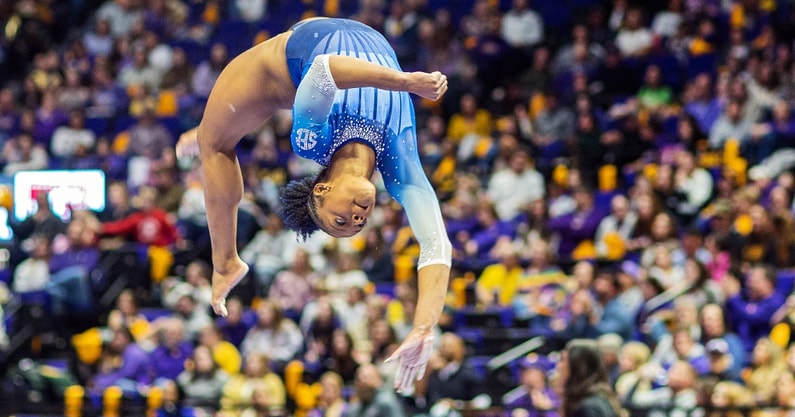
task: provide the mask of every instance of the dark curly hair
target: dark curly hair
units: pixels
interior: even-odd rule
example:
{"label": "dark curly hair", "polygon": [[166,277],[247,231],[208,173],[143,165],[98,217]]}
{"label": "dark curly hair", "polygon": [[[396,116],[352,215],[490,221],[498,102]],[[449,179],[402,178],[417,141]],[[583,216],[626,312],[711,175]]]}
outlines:
{"label": "dark curly hair", "polygon": [[306,241],[315,231],[320,230],[316,220],[317,217],[315,203],[313,196],[313,189],[315,184],[325,177],[326,170],[325,169],[315,176],[307,176],[303,178],[291,181],[281,189],[280,196],[281,207],[278,213],[287,227],[297,232],[299,239]]}

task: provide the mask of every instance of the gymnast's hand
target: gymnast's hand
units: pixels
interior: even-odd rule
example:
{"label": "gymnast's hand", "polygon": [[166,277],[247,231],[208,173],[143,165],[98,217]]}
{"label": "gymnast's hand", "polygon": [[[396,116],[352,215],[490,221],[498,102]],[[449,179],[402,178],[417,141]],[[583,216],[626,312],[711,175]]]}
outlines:
{"label": "gymnast's hand", "polygon": [[413,72],[409,74],[409,82],[408,91],[421,97],[435,101],[440,99],[446,92],[448,88],[447,76],[437,71],[432,73],[418,72]]}
{"label": "gymnast's hand", "polygon": [[422,379],[425,373],[425,369],[433,349],[433,335],[431,329],[420,329],[415,327],[409,334],[400,346],[396,350],[386,361],[387,362],[398,360],[398,367],[395,379],[395,389],[399,392],[403,392],[412,388],[415,381]]}
{"label": "gymnast's hand", "polygon": [[176,145],[176,155],[178,158],[191,157],[199,157],[199,149],[197,135],[197,128],[193,128],[183,133],[180,137]]}

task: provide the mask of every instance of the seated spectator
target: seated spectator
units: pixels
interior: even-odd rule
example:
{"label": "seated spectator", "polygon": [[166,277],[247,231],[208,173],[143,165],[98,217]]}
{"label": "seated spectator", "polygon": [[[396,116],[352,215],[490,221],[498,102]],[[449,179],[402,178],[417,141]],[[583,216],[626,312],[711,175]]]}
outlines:
{"label": "seated spectator", "polygon": [[710,364],[708,359],[706,350],[703,345],[694,340],[689,327],[685,327],[675,330],[672,335],[673,349],[672,355],[662,358],[661,364],[665,369],[669,369],[675,361],[684,361],[690,364],[698,376],[703,376],[709,373]]}
{"label": "seated spectator", "polygon": [[513,247],[509,246],[504,249],[499,257],[499,262],[485,267],[475,283],[475,291],[478,304],[483,306],[492,307],[508,307],[512,305],[520,278],[525,273],[519,262],[519,255]]}
{"label": "seated spectator", "polygon": [[328,297],[320,297],[317,301],[315,315],[309,323],[307,327],[303,328],[305,344],[304,361],[319,368],[322,367],[322,363],[326,361],[331,352],[332,335],[336,329],[340,328],[340,322]]}
{"label": "seated spectator", "polygon": [[85,156],[94,145],[96,140],[94,132],[85,127],[85,119],[82,111],[74,110],[69,113],[69,121],[67,125],[61,126],[55,129],[50,143],[51,155],[59,158],[68,159],[75,157]]}
{"label": "seated spectator", "polygon": [[643,12],[640,8],[634,7],[627,10],[622,27],[616,35],[615,44],[623,58],[637,58],[645,56],[651,51],[653,44],[653,34],[644,24],[644,16]]}
{"label": "seated spectator", "polygon": [[641,379],[640,371],[644,365],[646,365],[651,357],[651,352],[648,346],[642,342],[634,341],[629,341],[622,346],[618,356],[619,366],[619,375],[614,385],[616,393],[620,401],[627,402],[627,397],[633,388],[637,391],[646,391],[652,388],[650,383],[635,387]]}
{"label": "seated spectator", "polygon": [[194,350],[191,358],[186,361],[185,370],[178,375],[177,382],[183,394],[182,402],[183,406],[201,410],[212,415],[218,410],[223,389],[229,378],[228,374],[218,367],[209,348],[200,344]]}
{"label": "seated spectator", "polygon": [[268,298],[274,301],[285,315],[295,318],[299,315],[304,307],[315,299],[314,287],[318,284],[320,277],[312,267],[309,261],[309,256],[307,252],[302,249],[298,249],[294,252],[294,256],[288,268],[280,271],[276,275],[273,284],[269,286]]}
{"label": "seated spectator", "polygon": [[345,384],[349,384],[354,381],[356,372],[361,364],[366,361],[361,353],[354,350],[353,340],[349,334],[344,329],[338,328],[333,331],[331,340],[330,351],[323,364],[324,373],[332,372],[341,377]]}
{"label": "seated spectator", "polygon": [[46,149],[41,145],[34,142],[33,136],[27,133],[20,133],[9,140],[4,144],[0,161],[5,175],[11,176],[20,171],[27,170],[41,170],[47,168],[49,163],[49,156]]}
{"label": "seated spectator", "polygon": [[348,290],[353,287],[364,288],[369,281],[367,276],[361,268],[360,258],[358,253],[354,252],[349,252],[338,249],[335,255],[334,266],[332,270],[322,278],[325,287],[334,304],[344,302],[347,296]]}
{"label": "seated spectator", "polygon": [[605,214],[599,209],[594,206],[594,197],[586,187],[582,186],[575,189],[573,193],[576,204],[576,208],[573,213],[556,217],[550,219],[548,225],[550,231],[560,239],[558,253],[562,261],[571,261],[575,255],[575,250],[582,244],[589,242],[593,243],[597,227],[603,218]]}
{"label": "seated spectator", "polygon": [[341,417],[348,406],[343,396],[343,389],[345,385],[341,377],[336,373],[329,371],[320,376],[319,382],[321,389],[316,406],[309,412],[308,417]]}
{"label": "seated spectator", "polygon": [[750,373],[746,381],[746,385],[751,392],[757,405],[770,405],[775,399],[776,387],[773,381],[778,381],[787,370],[786,362],[784,361],[782,349],[766,336],[757,340],[752,353]]}
{"label": "seated spectator", "polygon": [[133,201],[138,203],[138,209],[122,219],[102,223],[102,234],[113,236],[128,236],[129,241],[142,244],[163,247],[169,246],[176,241],[177,233],[176,228],[167,215],[167,213],[155,205],[156,191],[150,187],[141,187]]}
{"label": "seated spectator", "polygon": [[[547,358],[532,354],[521,360],[521,368],[519,376],[519,386],[505,394],[502,399],[503,407],[511,412],[511,417],[517,417],[521,415],[526,415],[532,417],[539,417],[543,416],[554,417],[559,416],[560,399],[558,393],[548,385],[547,375],[553,366]],[[527,414],[521,414],[523,410],[531,411]]]}
{"label": "seated spectator", "polygon": [[133,290],[126,289],[121,292],[117,298],[115,308],[108,313],[107,326],[111,332],[123,327],[129,328],[138,343],[146,343],[145,338],[149,337],[151,331],[150,324],[146,317],[140,313],[138,301]]}
{"label": "seated spectator", "polygon": [[213,324],[201,329],[198,339],[198,343],[209,348],[211,352],[214,362],[225,372],[230,376],[237,375],[241,370],[242,358],[237,348],[229,342],[224,339],[222,334],[217,326]]}
{"label": "seated spectator", "polygon": [[672,102],[673,96],[673,92],[669,86],[663,84],[663,75],[659,66],[655,65],[649,65],[646,69],[644,76],[644,83],[637,94],[638,105],[641,109],[656,113],[661,111]]}
{"label": "seated spectator", "polygon": [[231,343],[240,350],[243,341],[249,329],[254,326],[255,318],[254,314],[247,314],[239,297],[230,297],[227,301],[227,316],[216,318],[216,324],[219,328],[225,339]]}
{"label": "seated spectator", "polygon": [[729,353],[732,359],[731,370],[730,374],[739,375],[747,363],[747,357],[744,344],[738,335],[732,332],[727,328],[726,317],[724,313],[723,307],[717,304],[707,304],[701,308],[699,319],[701,330],[702,343],[707,347],[712,339],[720,339],[726,342],[728,346]]}
{"label": "seated spectator", "polygon": [[563,144],[574,137],[576,122],[575,114],[572,110],[561,103],[557,93],[547,89],[544,96],[544,109],[538,113],[533,121],[535,130],[532,140],[532,144],[537,151],[532,152],[536,160],[536,167],[542,171],[550,169],[555,158],[562,156]]}
{"label": "seated spectator", "polygon": [[376,417],[402,417],[405,415],[403,411],[402,406],[398,400],[391,385],[386,384],[384,380],[379,373],[378,368],[372,364],[363,364],[357,372],[354,388],[356,400],[342,413],[343,417],[369,416]]}
{"label": "seated spectator", "polygon": [[178,318],[183,321],[187,339],[193,343],[197,340],[201,330],[212,324],[212,319],[209,315],[207,308],[198,301],[192,291],[188,290],[178,296],[174,309],[173,316]]}
{"label": "seated spectator", "polygon": [[173,148],[174,138],[164,124],[157,119],[155,105],[147,104],[143,109],[138,121],[127,129],[127,145],[119,144],[129,159],[128,171],[128,182],[131,187],[137,187],[146,183],[149,179],[152,166],[162,159],[165,150]]}
{"label": "seated spectator", "polygon": [[742,110],[742,103],[736,100],[732,100],[726,106],[725,112],[715,121],[714,125],[710,130],[708,144],[710,149],[717,150],[722,150],[727,140],[731,139],[736,140],[740,144],[744,143],[748,138],[751,132],[752,127],[751,122],[744,118]]}
{"label": "seated spectator", "polygon": [[107,203],[104,211],[97,215],[98,219],[103,222],[117,221],[123,219],[132,214],[135,210],[132,205],[129,189],[125,181],[111,181],[107,187]]}
{"label": "seated spectator", "polygon": [[709,363],[709,371],[707,374],[708,377],[713,377],[723,381],[732,381],[740,383],[744,383],[740,373],[734,371],[734,361],[728,343],[723,339],[717,338],[709,341],[705,347]]}
{"label": "seated spectator", "polygon": [[752,266],[745,280],[746,295],[741,294],[741,284],[738,277],[726,277],[723,282],[723,287],[727,297],[727,309],[736,332],[744,344],[746,352],[751,352],[759,339],[767,337],[771,329],[770,319],[775,311],[785,302],[784,298],[776,289],[776,272],[772,267],[763,265]]}
{"label": "seated spectator", "polygon": [[[180,179],[177,167],[163,161],[152,167],[150,184],[157,190],[156,202],[155,205],[170,214],[177,214],[184,194],[186,190],[184,185]],[[171,154],[167,158],[164,154],[173,152],[169,149],[165,149],[162,159],[169,159],[173,157]]]}
{"label": "seated spectator", "polygon": [[[611,213],[600,221],[594,237],[597,255],[601,258],[616,259],[619,253],[624,252],[614,253],[610,249],[617,244],[621,247],[625,247],[630,240],[634,231],[638,218],[636,211],[632,209],[629,199],[624,194],[618,194],[612,198],[610,203]],[[618,243],[613,243],[612,246],[609,242],[618,238]]]}
{"label": "seated spectator", "polygon": [[714,186],[714,182],[710,173],[705,169],[698,166],[694,155],[688,151],[683,150],[678,152],[676,160],[676,170],[674,176],[674,183],[676,191],[679,197],[679,202],[676,206],[675,212],[681,225],[689,225],[697,216],[702,209],[706,206],[713,194]]}
{"label": "seated spectator", "polygon": [[791,372],[785,372],[776,383],[776,394],[775,405],[782,408],[791,409],[795,404],[795,378]]}
{"label": "seated spectator", "polygon": [[284,411],[286,404],[286,394],[284,384],[279,376],[270,369],[270,359],[265,355],[258,352],[246,357],[242,373],[233,375],[223,387],[223,393],[220,400],[221,410],[226,415],[240,415],[241,410],[251,403],[255,389],[265,390],[267,402],[259,405],[266,407],[268,411],[276,413]]}
{"label": "seated spectator", "polygon": [[247,333],[241,344],[241,352],[245,358],[254,353],[267,354],[271,359],[274,370],[281,371],[289,361],[294,359],[299,355],[304,342],[304,338],[298,326],[291,320],[283,316],[282,312],[274,302],[264,299],[257,308],[257,322]]}
{"label": "seated spectator", "polygon": [[433,362],[428,379],[425,394],[425,401],[429,411],[441,403],[452,408],[487,408],[491,403],[491,399],[485,392],[485,388],[475,369],[471,365],[467,359],[465,342],[458,335],[449,332],[442,334],[436,358]]}
{"label": "seated spectator", "polygon": [[265,224],[241,250],[240,255],[242,260],[248,264],[259,284],[265,291],[269,291],[270,287],[278,272],[290,265],[286,257],[285,248],[287,248],[286,241],[290,236],[283,224],[281,217],[276,213],[270,213]]}
{"label": "seated spectator", "polygon": [[[662,415],[684,416],[697,407],[697,393],[695,389],[697,374],[691,365],[685,361],[678,361],[672,364],[665,377],[668,384],[648,391],[631,390],[627,400],[629,406],[652,410],[649,414],[655,416]],[[648,382],[655,378],[657,373],[643,370],[641,374],[641,382]]]}
{"label": "seated spectator", "polygon": [[505,240],[512,240],[515,235],[514,223],[500,221],[492,203],[488,201],[481,201],[475,214],[477,223],[467,230],[461,230],[452,237],[453,251],[453,265],[459,265],[460,269],[479,271],[487,266],[496,262],[498,258],[494,252],[498,242]]}
{"label": "seated spectator", "polygon": [[125,396],[138,397],[142,389],[150,383],[150,376],[148,370],[148,356],[135,342],[133,336],[127,328],[122,327],[114,332],[110,341],[104,346],[97,373],[92,377],[87,386],[92,396],[101,397],[103,392],[111,386],[117,386],[122,389]]}
{"label": "seated spectator", "polygon": [[[719,410],[725,409],[728,410],[740,408],[749,408],[755,406],[755,402],[753,395],[747,387],[735,381],[727,380],[722,380],[714,386],[710,399],[709,405]],[[723,415],[734,416],[737,412],[737,416],[742,415],[742,411],[726,411]]]}
{"label": "seated spectator", "polygon": [[179,375],[184,371],[185,362],[190,358],[193,350],[193,344],[186,338],[183,320],[175,317],[167,317],[156,321],[153,324],[156,330],[156,346],[149,356],[149,372],[153,379],[154,385],[160,385],[165,380],[176,380]]}
{"label": "seated spectator", "polygon": [[[696,120],[701,131],[706,132],[711,132],[712,128],[723,112],[723,105],[720,99],[715,96],[714,85],[710,74],[706,73],[702,73],[695,76],[693,80],[685,87],[684,97],[685,111]],[[740,116],[738,116],[742,109],[741,103],[735,103],[736,107],[731,112],[733,120],[740,121]],[[719,136],[716,132],[715,143],[722,144],[724,138],[722,132]],[[727,118],[726,121],[721,123],[729,123]]]}
{"label": "seated spectator", "polygon": [[49,88],[42,92],[40,104],[35,111],[35,126],[33,132],[34,144],[42,146],[46,149],[50,141],[55,130],[59,127],[67,123],[69,117],[67,112],[58,106],[55,88]]}
{"label": "seated spectator", "polygon": [[369,323],[368,337],[371,343],[372,349],[369,351],[370,361],[378,367],[379,373],[387,379],[387,383],[391,384],[397,371],[397,367],[394,361],[388,363],[384,361],[391,356],[397,348],[399,344],[395,329],[384,319],[380,318]]}
{"label": "seated spectator", "polygon": [[490,176],[486,192],[488,196],[494,204],[498,216],[501,221],[513,221],[523,212],[527,211],[531,203],[544,197],[545,191],[545,184],[543,176],[531,165],[528,152],[523,149],[518,149],[512,154],[506,167],[496,171]]}
{"label": "seated spectator", "polygon": [[70,68],[65,71],[65,85],[58,90],[58,106],[70,112],[70,120],[71,118],[71,113],[78,110],[84,119],[83,112],[90,101],[90,89],[84,84],[80,70],[74,68]]}
{"label": "seated spectator", "polygon": [[210,48],[209,59],[203,61],[197,65],[191,79],[191,88],[195,95],[200,98],[207,98],[220,73],[227,64],[229,60],[228,53],[226,46],[221,43],[214,43]]}
{"label": "seated spectator", "polygon": [[96,65],[92,72],[92,80],[90,85],[91,91],[91,98],[86,111],[86,117],[101,117],[108,118],[127,113],[127,108],[130,100],[124,88],[115,82],[111,70],[108,66]]}
{"label": "seated spectator", "polygon": [[85,48],[89,55],[93,57],[102,56],[109,56],[113,50],[114,42],[113,37],[110,32],[110,21],[106,19],[97,19],[92,30],[86,30],[82,37],[82,41]]}

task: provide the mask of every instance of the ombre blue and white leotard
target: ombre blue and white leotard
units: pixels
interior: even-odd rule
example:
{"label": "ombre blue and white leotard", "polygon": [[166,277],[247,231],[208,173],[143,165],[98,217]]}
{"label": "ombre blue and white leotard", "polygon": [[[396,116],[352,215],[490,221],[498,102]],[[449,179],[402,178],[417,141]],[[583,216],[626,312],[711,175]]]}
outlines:
{"label": "ombre blue and white leotard", "polygon": [[286,47],[287,66],[297,89],[293,112],[292,147],[299,156],[313,160],[324,166],[328,165],[335,151],[350,141],[359,141],[372,146],[376,156],[376,168],[380,172],[387,190],[404,208],[413,232],[420,245],[421,251],[418,261],[418,268],[431,264],[451,264],[451,247],[445,229],[436,195],[422,168],[418,154],[413,103],[409,93],[366,88],[337,89],[328,67],[328,55],[343,55],[355,57],[401,71],[394,52],[385,38],[375,30],[359,22],[343,19],[320,18],[300,22],[294,26]]}

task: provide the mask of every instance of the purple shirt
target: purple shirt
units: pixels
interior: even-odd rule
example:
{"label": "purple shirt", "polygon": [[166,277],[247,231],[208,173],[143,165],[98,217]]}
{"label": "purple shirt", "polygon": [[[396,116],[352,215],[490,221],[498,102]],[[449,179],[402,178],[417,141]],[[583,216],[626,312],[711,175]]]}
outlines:
{"label": "purple shirt", "polygon": [[94,269],[99,262],[100,256],[100,252],[97,248],[91,247],[85,248],[71,249],[60,254],[56,254],[51,257],[49,262],[50,270],[53,273],[57,272],[67,267],[80,266],[84,267],[88,271]]}
{"label": "purple shirt", "polygon": [[116,384],[117,381],[124,379],[135,381],[141,384],[148,384],[150,381],[148,377],[147,364],[147,354],[137,345],[132,343],[125,348],[122,357],[122,363],[120,367],[112,372],[104,374],[97,374],[94,380],[95,384],[94,389],[99,392],[103,392],[107,388]]}
{"label": "purple shirt", "polygon": [[184,364],[187,359],[191,357],[193,349],[192,345],[188,342],[182,342],[176,349],[170,350],[164,346],[160,345],[155,350],[151,352],[150,357],[151,366],[150,371],[154,380],[163,378],[172,380],[176,380],[178,376],[184,369]]}

